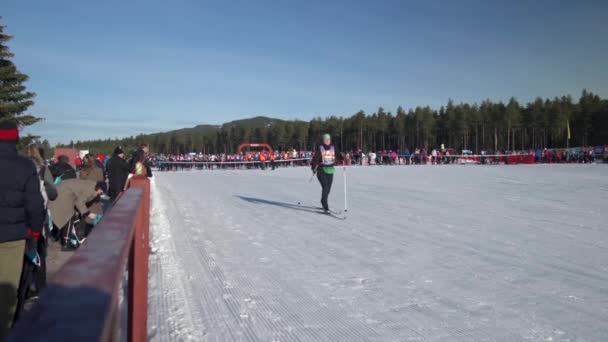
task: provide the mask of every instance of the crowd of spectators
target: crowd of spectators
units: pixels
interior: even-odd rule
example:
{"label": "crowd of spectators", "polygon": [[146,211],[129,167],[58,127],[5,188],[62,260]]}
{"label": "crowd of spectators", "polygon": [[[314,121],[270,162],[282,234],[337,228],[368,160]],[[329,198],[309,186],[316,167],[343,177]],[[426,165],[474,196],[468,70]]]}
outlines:
{"label": "crowd of spectators", "polygon": [[[355,151],[348,154],[345,162],[350,164],[367,165],[410,165],[431,164],[436,165],[440,164],[473,163],[488,164],[509,163],[510,160],[525,160],[531,163],[591,163],[605,158],[606,154],[603,150],[590,148],[552,149],[543,149],[520,151],[493,151],[483,150],[477,155],[473,155],[472,150],[463,150],[458,153],[453,149],[432,149],[430,152],[423,148],[418,148],[411,152],[407,149],[403,152],[391,151],[393,150],[363,153],[362,151]],[[520,158],[510,158],[516,156]],[[528,157],[523,159],[520,157]]]}
{"label": "crowd of spectators", "polygon": [[285,166],[299,166],[306,165],[312,159],[312,152],[308,151],[297,151],[296,149],[287,151],[262,151],[233,154],[212,154],[194,153],[173,155],[159,154],[151,156],[152,164],[164,171],[189,169],[193,168],[200,169],[229,168],[273,168]]}
{"label": "crowd of spectators", "polygon": [[25,303],[46,287],[46,257],[49,244],[60,244],[62,250],[72,250],[79,247],[102,218],[104,214],[129,186],[129,181],[133,175],[151,176],[151,163],[148,157],[148,146],[143,144],[128,160],[122,148],[117,147],[111,157],[86,155],[80,159],[71,161],[67,156],[60,156],[54,160],[46,160],[43,149],[35,145],[27,146],[24,157],[17,152],[18,128],[13,123],[0,123],[0,341],[4,338],[12,325],[23,312]]}
{"label": "crowd of spectators", "polygon": [[[475,156],[471,150],[463,150],[458,153],[453,149],[433,149],[417,148],[411,151],[407,148],[403,151],[389,150],[364,152],[360,150],[354,150],[345,153],[343,163],[349,165],[417,165],[430,164],[434,165],[447,164],[465,164],[474,163],[478,164],[521,163],[589,163],[605,158],[606,154],[593,148],[545,149],[518,151],[495,151],[483,150]],[[152,163],[162,171],[171,171],[189,169],[211,169],[228,168],[232,169],[273,168],[284,166],[304,166],[309,164],[314,152],[293,150],[286,152],[275,152],[271,153],[264,151],[236,154],[209,154],[197,153],[174,155],[157,154],[151,157]]]}

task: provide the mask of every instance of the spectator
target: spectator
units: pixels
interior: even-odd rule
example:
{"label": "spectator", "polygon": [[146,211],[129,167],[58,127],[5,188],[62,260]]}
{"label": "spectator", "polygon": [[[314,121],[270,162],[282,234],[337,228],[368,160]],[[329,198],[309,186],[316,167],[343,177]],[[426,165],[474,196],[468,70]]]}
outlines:
{"label": "spectator", "polygon": [[126,184],[127,178],[130,173],[132,169],[125,159],[125,154],[121,147],[116,147],[114,151],[113,157],[109,160],[107,164],[109,185],[108,194],[113,203],[119,195],[123,190]]}
{"label": "spectator", "polygon": [[78,178],[75,170],[69,163],[69,158],[64,155],[60,155],[56,163],[50,166],[49,168],[54,179],[54,183],[56,184],[62,180]]}
{"label": "spectator", "polygon": [[259,155],[259,160],[261,163],[261,169],[265,170],[266,157],[266,153],[262,151]]}
{"label": "spectator", "polygon": [[411,163],[411,155],[409,149],[406,147],[403,155],[405,160],[405,164],[408,165]]}
{"label": "spectator", "polygon": [[95,165],[102,170],[104,179],[107,177],[106,170],[106,158],[103,153],[102,155],[101,153],[97,155],[94,161]]}
{"label": "spectator", "polygon": [[[139,175],[144,174],[148,177],[152,177],[151,164],[149,157],[149,148],[147,144],[141,144],[139,149],[138,148],[133,156],[130,161],[131,171],[135,174]],[[142,163],[139,167],[137,163]],[[138,168],[143,166],[143,170]]]}
{"label": "spectator", "polygon": [[76,157],[78,158],[75,158],[74,163],[76,169],[79,170],[81,169],[82,165],[82,159],[80,157]]}
{"label": "spectator", "polygon": [[[80,242],[88,232],[86,232],[86,223],[91,225],[97,221],[99,215],[99,219],[103,213],[100,203],[100,197],[103,193],[100,182],[97,183],[91,180],[73,179],[60,182],[57,186],[58,198],[49,204],[49,208],[51,212],[51,217],[55,226],[61,231],[60,235],[63,243],[71,243],[69,246],[74,248],[78,246]],[[74,232],[69,231],[69,227],[70,219],[76,215],[80,217],[80,223]],[[80,241],[73,241],[76,233],[76,238]]]}
{"label": "spectator", "polygon": [[130,181],[132,176],[142,175],[148,177],[152,177],[151,165],[152,165],[148,152],[149,152],[147,144],[142,144],[138,150],[134,154],[130,160],[129,163],[131,170],[130,174],[127,177],[126,183],[123,187],[123,191],[126,191],[130,186]]}
{"label": "spectator", "polygon": [[[30,277],[26,276],[27,272],[31,273],[36,293],[46,287],[46,257],[47,253],[48,237],[45,230],[43,229],[37,244],[31,246],[31,250],[26,251],[26,255],[29,262],[24,263],[22,282],[21,286],[27,288],[31,288],[29,281]],[[45,212],[48,208],[48,203],[55,200],[58,194],[50,171],[46,166],[44,161],[43,150],[35,145],[30,145],[26,150],[27,155],[33,162],[37,169],[38,174],[40,178],[41,194],[44,200],[44,206]],[[28,291],[21,291],[20,296],[20,302],[18,313],[21,310]],[[47,215],[44,225],[46,226],[49,224]]]}
{"label": "spectator", "polygon": [[43,198],[41,194],[39,177],[34,164],[28,159],[18,155],[16,146],[19,136],[18,128],[14,122],[0,122],[0,340],[4,339],[13,322],[14,315],[17,305],[18,290],[26,246],[36,243],[42,229],[45,216]]}
{"label": "spectator", "polygon": [[98,153],[96,157],[95,158],[95,165],[99,168],[103,170],[104,168],[104,167],[106,156],[103,155],[103,153]]}
{"label": "spectator", "polygon": [[35,145],[29,145],[26,150],[26,155],[35,165],[40,178],[41,184],[41,193],[45,202],[45,209],[47,206],[49,201],[53,201],[57,196],[56,188],[53,183],[54,181],[51,172],[47,166],[44,160],[43,154],[43,150],[39,147]]}
{"label": "spectator", "polygon": [[80,179],[86,180],[90,180],[96,182],[104,182],[105,180],[103,170],[97,166],[96,161],[93,157],[87,154],[83,160],[82,169],[80,173]]}

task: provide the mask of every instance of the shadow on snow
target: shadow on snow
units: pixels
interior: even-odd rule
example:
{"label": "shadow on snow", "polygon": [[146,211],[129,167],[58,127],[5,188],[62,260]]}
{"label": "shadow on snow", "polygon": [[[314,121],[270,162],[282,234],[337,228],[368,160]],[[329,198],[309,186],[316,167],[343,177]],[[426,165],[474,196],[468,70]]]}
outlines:
{"label": "shadow on snow", "polygon": [[264,199],[238,195],[233,196],[236,197],[244,201],[255,204],[262,205],[267,205],[294,210],[315,213],[320,213],[321,208],[317,207],[307,206],[290,203],[281,202]]}

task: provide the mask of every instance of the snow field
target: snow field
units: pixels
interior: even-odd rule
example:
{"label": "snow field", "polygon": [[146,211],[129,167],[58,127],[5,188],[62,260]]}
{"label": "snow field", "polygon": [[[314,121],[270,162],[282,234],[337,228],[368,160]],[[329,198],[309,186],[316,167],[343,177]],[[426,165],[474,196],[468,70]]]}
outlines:
{"label": "snow field", "polygon": [[[321,215],[308,208],[319,206],[320,188],[316,179],[311,184],[309,168],[278,169],[274,171],[192,171],[156,173],[152,191],[152,253],[150,267],[150,338],[154,341],[598,341],[608,340],[608,211],[608,166],[598,165],[464,166],[348,167],[348,219],[343,221]],[[331,209],[343,210],[342,168],[336,174],[330,200]]]}

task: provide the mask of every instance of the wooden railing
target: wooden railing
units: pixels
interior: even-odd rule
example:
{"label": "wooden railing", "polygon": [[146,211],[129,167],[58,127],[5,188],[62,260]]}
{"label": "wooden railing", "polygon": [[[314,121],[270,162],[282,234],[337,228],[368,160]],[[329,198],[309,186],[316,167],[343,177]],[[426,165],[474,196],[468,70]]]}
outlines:
{"label": "wooden railing", "polygon": [[[134,177],[131,181],[131,187],[106,214],[103,219],[95,228],[80,248],[50,281],[33,308],[18,321],[6,341],[108,341],[119,340],[121,335],[129,341],[147,341],[147,319],[150,189],[149,180],[144,177]],[[119,302],[124,275],[128,268],[128,290],[123,295],[127,304],[127,327],[121,333],[121,322],[125,321]]]}

